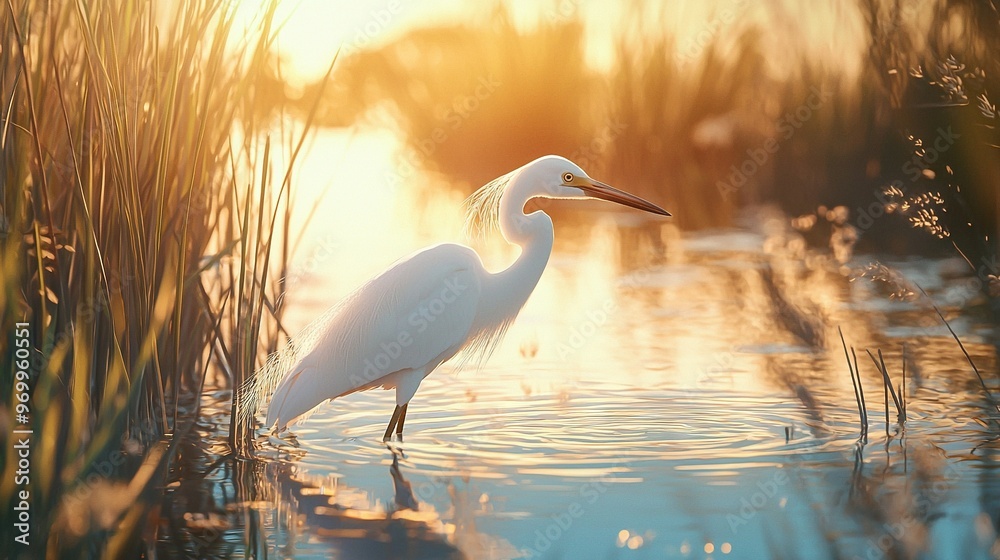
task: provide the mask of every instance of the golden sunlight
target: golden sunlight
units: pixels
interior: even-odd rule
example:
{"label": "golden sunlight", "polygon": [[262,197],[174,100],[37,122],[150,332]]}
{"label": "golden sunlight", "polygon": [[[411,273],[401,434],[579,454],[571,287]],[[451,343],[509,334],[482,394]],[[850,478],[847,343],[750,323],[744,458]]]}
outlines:
{"label": "golden sunlight", "polygon": [[0,0],[0,387],[0,425],[9,444],[0,465],[0,499],[9,514],[0,529],[12,559],[73,556],[185,558],[586,558],[610,556],[747,558],[954,556],[955,542],[972,558],[999,551],[1000,315],[1000,18],[990,2],[945,0]]}
{"label": "golden sunlight", "polygon": [[[405,2],[401,0],[278,0],[275,22],[280,28],[277,38],[277,49],[287,66],[284,70],[289,73],[289,78],[295,82],[313,81],[321,77],[339,51],[341,56],[378,47],[409,29],[434,22],[453,14],[461,14],[464,9],[460,2]],[[239,18],[248,25],[258,17],[261,11],[272,0],[236,0]]]}

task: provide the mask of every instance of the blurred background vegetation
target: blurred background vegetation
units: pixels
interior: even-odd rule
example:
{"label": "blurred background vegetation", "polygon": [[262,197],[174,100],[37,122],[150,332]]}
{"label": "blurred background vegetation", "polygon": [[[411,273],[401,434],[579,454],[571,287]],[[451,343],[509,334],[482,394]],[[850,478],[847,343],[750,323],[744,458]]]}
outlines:
{"label": "blurred background vegetation", "polygon": [[[776,203],[793,216],[845,205],[857,221],[887,185],[903,180],[907,193],[940,192],[958,207],[967,208],[971,216],[954,217],[953,232],[976,254],[987,250],[986,237],[995,238],[1000,162],[994,97],[1000,72],[1000,17],[992,3],[963,0],[860,0],[855,3],[808,7],[782,0],[759,3],[714,1],[682,42],[675,36],[680,25],[665,3],[627,2],[620,25],[611,27],[613,50],[608,68],[596,68],[588,59],[583,12],[590,4],[564,1],[545,4],[534,21],[517,25],[502,3],[474,23],[423,26],[345,58],[321,107],[322,123],[336,126],[359,122],[401,127],[417,165],[443,174],[464,193],[542,153],[558,153],[577,161],[592,173],[669,206],[681,226],[689,229],[732,225],[736,209],[753,204]],[[882,249],[912,250],[911,237],[890,220],[875,220],[874,228],[861,227],[862,241]],[[925,153],[940,136],[955,140],[939,155]],[[483,99],[475,99],[481,79],[496,83]],[[317,87],[308,85],[299,93],[308,106]]]}

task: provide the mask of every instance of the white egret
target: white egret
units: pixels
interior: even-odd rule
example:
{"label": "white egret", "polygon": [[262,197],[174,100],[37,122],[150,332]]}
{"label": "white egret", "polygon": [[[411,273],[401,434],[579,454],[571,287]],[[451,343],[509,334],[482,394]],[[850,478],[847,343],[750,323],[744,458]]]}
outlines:
{"label": "white egret", "polygon": [[468,199],[470,219],[498,227],[507,241],[521,247],[520,257],[508,268],[493,274],[485,269],[478,255],[471,248],[456,244],[443,244],[424,249],[399,261],[356,290],[292,340],[286,349],[272,356],[251,382],[245,414],[252,414],[273,388],[264,425],[281,430],[325,401],[373,388],[395,389],[395,407],[383,439],[390,440],[393,430],[401,438],[408,405],[423,379],[437,367],[464,349],[466,358],[485,360],[509,327],[535,287],[551,254],[554,230],[550,217],[541,210],[525,215],[524,206],[531,198],[574,199],[597,198],[666,216],[671,214],[654,204],[590,178],[580,167],[565,158],[547,155],[487,184]]}

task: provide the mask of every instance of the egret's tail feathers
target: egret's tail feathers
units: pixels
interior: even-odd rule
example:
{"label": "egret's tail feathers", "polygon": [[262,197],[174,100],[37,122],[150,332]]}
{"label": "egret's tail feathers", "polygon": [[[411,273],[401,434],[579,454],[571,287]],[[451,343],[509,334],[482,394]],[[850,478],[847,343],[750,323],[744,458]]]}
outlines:
{"label": "egret's tail feathers", "polygon": [[290,426],[295,425],[300,425],[309,419],[315,412],[319,410],[320,406],[318,405],[296,416],[288,417],[287,418],[282,416],[280,411],[275,413],[275,417],[273,422],[269,422],[270,427],[276,432],[280,433]]}
{"label": "egret's tail feathers", "polygon": [[280,385],[273,391],[273,395],[268,403],[265,423],[265,427],[273,427],[278,431],[285,429],[288,425],[300,420],[316,407],[300,411],[301,405],[299,397],[302,393],[296,390],[297,383],[300,379],[304,369],[298,366],[280,380]]}
{"label": "egret's tail feathers", "polygon": [[237,407],[240,422],[250,422],[263,408],[269,397],[281,381],[290,370],[295,354],[287,348],[271,354],[266,361],[264,366],[257,370],[243,385],[237,393],[240,400]]}
{"label": "egret's tail feathers", "polygon": [[263,366],[244,382],[235,395],[239,400],[237,408],[239,422],[249,423],[263,408],[284,378],[293,373],[304,357],[308,355],[316,346],[322,333],[341,308],[339,303],[308,325],[298,334],[290,339],[285,347],[269,355]]}

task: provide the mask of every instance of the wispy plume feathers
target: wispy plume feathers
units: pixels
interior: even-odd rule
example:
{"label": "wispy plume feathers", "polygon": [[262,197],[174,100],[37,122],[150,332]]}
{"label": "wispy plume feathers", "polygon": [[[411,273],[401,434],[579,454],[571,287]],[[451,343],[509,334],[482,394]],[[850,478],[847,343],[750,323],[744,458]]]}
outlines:
{"label": "wispy plume feathers", "polygon": [[242,390],[238,392],[242,397],[238,411],[241,421],[249,422],[259,413],[263,411],[267,402],[283,378],[294,370],[301,360],[314,349],[331,321],[337,316],[347,300],[331,307],[328,311],[305,327],[302,331],[290,339],[283,348],[269,355],[264,365],[244,382]]}
{"label": "wispy plume feathers", "polygon": [[464,234],[471,239],[482,239],[495,230],[499,230],[499,211],[502,196],[509,182],[519,170],[518,168],[489,182],[469,196],[464,202],[466,210],[466,221],[464,227]]}

